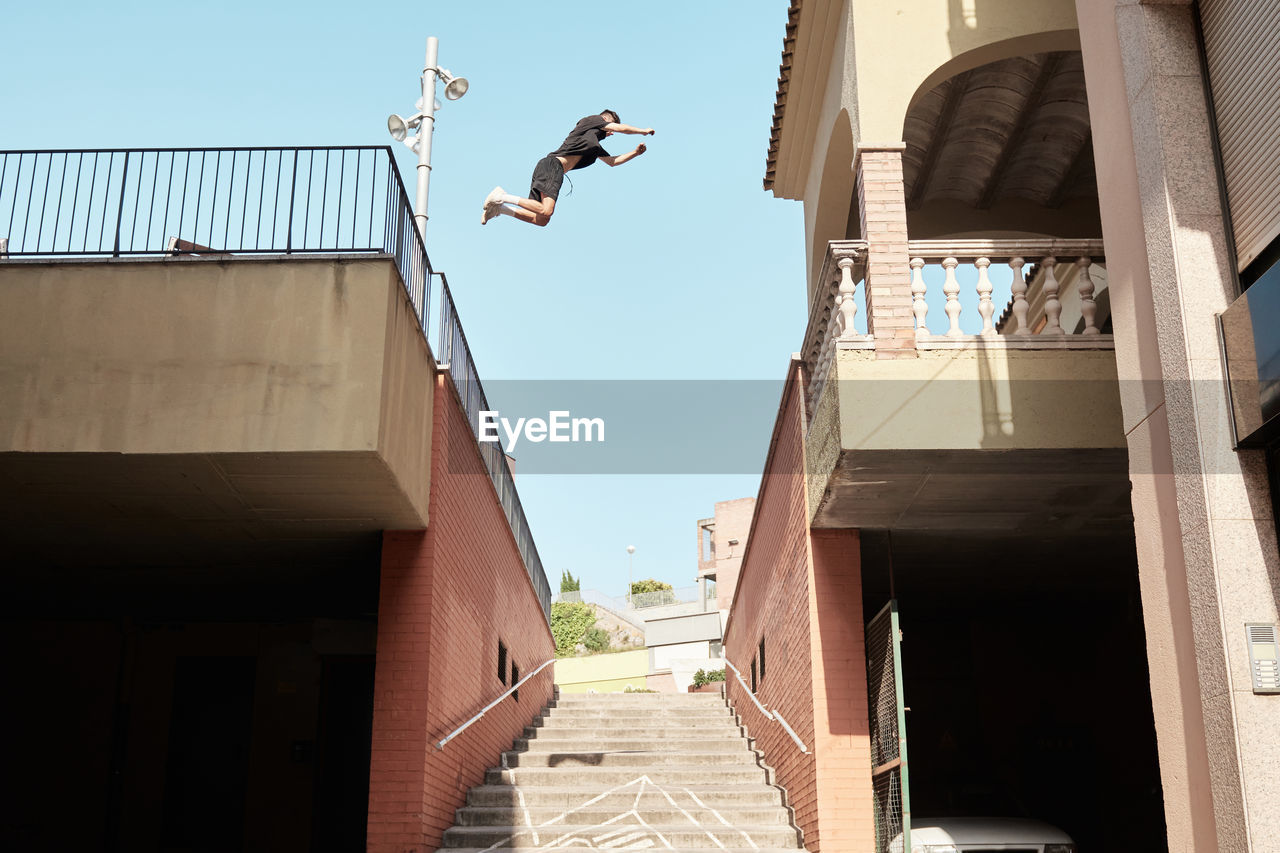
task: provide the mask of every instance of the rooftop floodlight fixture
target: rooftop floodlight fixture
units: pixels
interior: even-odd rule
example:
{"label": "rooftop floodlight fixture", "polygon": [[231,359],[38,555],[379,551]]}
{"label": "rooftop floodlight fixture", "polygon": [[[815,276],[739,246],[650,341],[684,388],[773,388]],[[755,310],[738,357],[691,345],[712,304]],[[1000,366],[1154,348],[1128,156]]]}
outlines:
{"label": "rooftop floodlight fixture", "polygon": [[392,114],[387,121],[388,131],[394,140],[404,142],[406,139],[408,130],[419,128],[424,115],[420,112],[406,119],[397,114]]}
{"label": "rooftop floodlight fixture", "polygon": [[442,80],[446,82],[445,95],[446,99],[451,100],[459,100],[468,90],[470,85],[466,77],[455,77],[448,69],[440,68],[436,70]]}
{"label": "rooftop floodlight fixture", "polygon": [[[401,142],[418,154],[417,187],[414,218],[418,230],[425,244],[429,185],[431,166],[431,143],[434,130],[435,113],[441,106],[435,96],[437,77],[445,82],[445,98],[452,101],[460,98],[469,90],[469,83],[465,77],[458,77],[438,66],[438,38],[428,36],[424,67],[421,77],[421,97],[417,104],[418,113],[406,119],[397,114],[391,115],[387,121],[388,130],[393,139]],[[408,137],[409,130],[417,129],[417,136]]]}

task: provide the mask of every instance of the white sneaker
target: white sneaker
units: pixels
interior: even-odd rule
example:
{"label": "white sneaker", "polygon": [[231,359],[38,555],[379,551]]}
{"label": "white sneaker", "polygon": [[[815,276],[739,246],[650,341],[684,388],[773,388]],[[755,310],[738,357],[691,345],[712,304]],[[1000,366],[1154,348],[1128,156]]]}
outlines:
{"label": "white sneaker", "polygon": [[484,202],[484,207],[487,208],[502,203],[503,198],[506,194],[502,187],[497,186],[489,193]]}
{"label": "white sneaker", "polygon": [[482,214],[481,224],[484,225],[492,219],[500,215],[500,210],[501,206],[500,203],[486,206]]}

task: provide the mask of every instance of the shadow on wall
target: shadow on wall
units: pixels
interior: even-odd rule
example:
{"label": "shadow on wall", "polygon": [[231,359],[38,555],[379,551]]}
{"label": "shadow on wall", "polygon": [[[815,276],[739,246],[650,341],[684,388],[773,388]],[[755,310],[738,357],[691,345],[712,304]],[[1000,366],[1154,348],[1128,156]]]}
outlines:
{"label": "shadow on wall", "polygon": [[[986,63],[1009,57],[1056,50],[1079,50],[1079,35],[1077,30],[1037,32],[1002,40],[990,40],[989,35],[993,32],[1007,32],[1010,26],[1009,20],[1018,16],[1014,12],[1036,6],[1046,9],[1054,4],[1049,0],[1029,3],[1024,0],[948,0],[948,39],[956,67],[945,73],[932,75],[926,85],[930,88],[941,80]],[[964,54],[974,54],[965,61]]]}

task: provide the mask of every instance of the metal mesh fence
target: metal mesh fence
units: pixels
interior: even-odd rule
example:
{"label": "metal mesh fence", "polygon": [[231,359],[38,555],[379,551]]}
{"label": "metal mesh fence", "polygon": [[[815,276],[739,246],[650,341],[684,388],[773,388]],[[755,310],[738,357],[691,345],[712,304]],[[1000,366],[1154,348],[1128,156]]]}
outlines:
{"label": "metal mesh fence", "polygon": [[903,836],[903,814],[900,776],[896,769],[881,774],[873,779],[873,795],[875,806],[876,834],[876,853],[911,853],[905,849]]}
{"label": "metal mesh fence", "polygon": [[871,751],[873,768],[882,766],[899,757],[899,739],[894,647],[892,635],[891,611],[887,607],[866,627],[867,669]]}
{"label": "metal mesh fence", "polygon": [[873,794],[877,853],[910,853],[909,808],[905,789],[906,765],[904,750],[902,706],[898,671],[897,628],[896,610],[891,602],[867,626],[866,637],[870,738],[873,775]]}

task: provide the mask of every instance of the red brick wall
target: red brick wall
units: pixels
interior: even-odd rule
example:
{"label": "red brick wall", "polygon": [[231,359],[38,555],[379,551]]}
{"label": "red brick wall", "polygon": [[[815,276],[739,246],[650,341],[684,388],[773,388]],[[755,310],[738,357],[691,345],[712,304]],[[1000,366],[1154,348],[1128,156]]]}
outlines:
{"label": "red brick wall", "polygon": [[874,830],[871,794],[859,540],[857,530],[808,530],[805,486],[803,396],[798,364],[793,363],[774,433],[748,545],[726,631],[725,653],[747,677],[764,638],[766,667],[758,682],[757,699],[786,719],[810,751],[803,754],[779,724],[763,717],[737,679],[728,678],[728,695],[787,793],[808,850],[857,851],[874,849]]}
{"label": "red brick wall", "polygon": [[428,530],[384,533],[379,611],[367,850],[382,853],[416,853],[436,850],[469,788],[482,782],[484,773],[550,700],[554,667],[548,667],[520,689],[518,702],[510,697],[440,751],[433,745],[506,689],[497,676],[498,641],[508,647],[508,674],[513,661],[524,676],[555,654],[552,636],[492,486],[474,445],[469,427],[446,376],[440,376],[436,390]]}
{"label": "red brick wall", "polygon": [[[756,505],[756,512],[726,629],[725,653],[747,680],[762,634],[766,642],[766,673],[758,688],[758,697],[768,708],[776,708],[807,745],[814,743],[809,598],[809,564],[803,452],[802,400],[798,364],[792,363]],[[809,850],[817,851],[819,838],[815,756],[802,754],[780,725],[763,717],[731,672],[727,674],[728,696],[769,763],[777,772],[777,782],[784,786]]]}
{"label": "red brick wall", "polygon": [[901,148],[873,149],[860,147],[856,161],[856,178],[862,234],[868,243],[868,260],[866,272],[866,304],[877,358],[916,357],[916,351],[908,250],[908,239]]}
{"label": "red brick wall", "polygon": [[818,822],[828,850],[874,850],[875,832],[871,777],[864,618],[862,612],[860,544],[858,530],[811,530],[810,611],[815,739],[811,747],[817,759]]}

